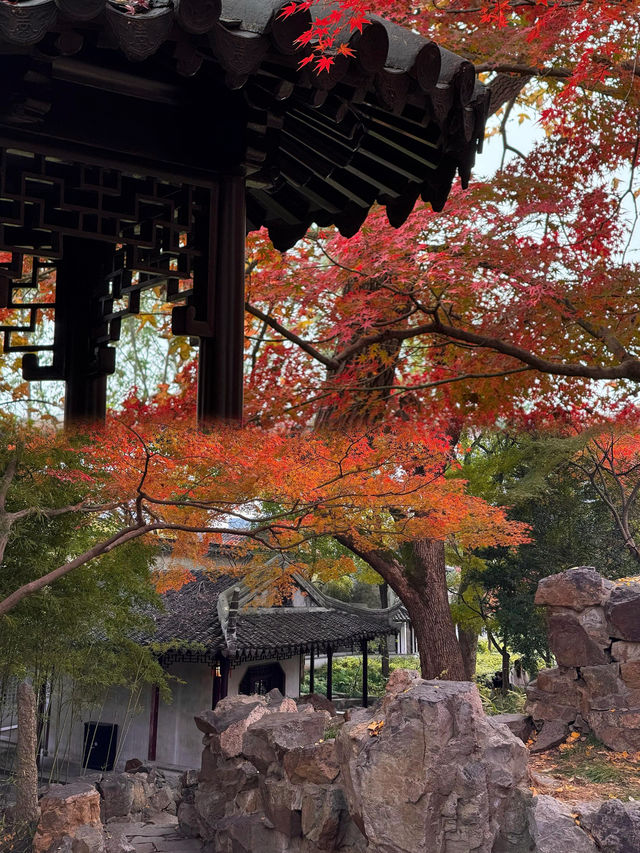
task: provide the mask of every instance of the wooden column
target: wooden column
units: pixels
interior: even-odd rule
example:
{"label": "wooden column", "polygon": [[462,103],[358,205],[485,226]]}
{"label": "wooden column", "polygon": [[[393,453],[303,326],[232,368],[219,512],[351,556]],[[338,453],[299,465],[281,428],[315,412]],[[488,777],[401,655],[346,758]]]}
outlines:
{"label": "wooden column", "polygon": [[326,696],[329,701],[332,701],[332,679],[333,653],[333,649],[330,647],[328,647],[327,652],[327,681]]}
{"label": "wooden column", "polygon": [[244,178],[237,176],[226,176],[221,179],[216,201],[218,210],[211,212],[208,234],[209,246],[207,261],[206,295],[211,332],[210,336],[201,336],[198,360],[198,419],[200,424],[219,420],[236,421],[242,418],[243,395],[244,319],[245,310],[244,283],[246,221]]}
{"label": "wooden column", "polygon": [[309,692],[312,693],[314,692],[315,684],[315,675],[314,673],[315,655],[313,647],[310,652],[310,664],[309,687]]}
{"label": "wooden column", "polygon": [[149,732],[148,753],[147,757],[149,761],[156,761],[157,739],[159,700],[159,687],[154,685],[151,689],[151,700],[150,717]]}
{"label": "wooden column", "polygon": [[362,640],[362,677],[363,681],[362,690],[362,703],[363,707],[367,708],[369,703],[368,690],[368,644],[366,640]]}
{"label": "wooden column", "polygon": [[230,662],[228,658],[223,658],[221,664],[221,674],[220,695],[220,699],[225,698],[228,694],[228,687],[230,668]]}
{"label": "wooden column", "polygon": [[115,368],[115,351],[105,345],[97,346],[95,338],[103,331],[100,298],[108,293],[107,277],[110,271],[114,247],[101,241],[65,236],[63,244],[63,256],[58,265],[56,277],[56,345],[63,353],[63,369],[65,381],[65,423],[100,421],[105,419],[106,411],[107,375]]}

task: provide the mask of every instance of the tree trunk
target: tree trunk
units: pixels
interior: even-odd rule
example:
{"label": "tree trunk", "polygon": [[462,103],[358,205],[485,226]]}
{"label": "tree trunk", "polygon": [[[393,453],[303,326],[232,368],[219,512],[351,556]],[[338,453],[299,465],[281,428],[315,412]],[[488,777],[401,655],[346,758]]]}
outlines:
{"label": "tree trunk", "polygon": [[466,680],[462,657],[456,635],[448,599],[444,543],[437,540],[425,539],[409,542],[403,547],[401,558],[382,551],[362,551],[345,537],[337,536],[338,541],[350,548],[373,567],[397,594],[406,608],[415,633],[420,659],[422,677],[427,679],[440,678],[446,680]]}
{"label": "tree trunk", "polygon": [[510,655],[507,646],[507,641],[506,636],[503,639],[503,645],[501,653],[502,655],[502,686],[501,691],[503,695],[506,695],[510,688]]}
{"label": "tree trunk", "polygon": [[[335,536],[337,540],[361,557],[374,568],[396,593],[407,609],[415,634],[424,678],[443,678],[449,680],[465,680],[465,672],[449,606],[443,541],[426,539],[413,541],[402,547],[401,558],[378,551],[365,552],[355,547],[349,537]],[[381,422],[384,417],[389,415],[389,389],[393,384],[401,347],[401,341],[389,340],[356,356],[357,362],[352,358],[345,359],[336,373],[328,369],[327,379],[336,382],[343,371],[357,368],[359,391],[352,395],[350,406],[338,412],[333,404],[323,408],[316,414],[315,429],[341,429]],[[365,282],[355,280],[348,285],[348,290],[356,288],[374,292],[385,285],[385,280],[370,279]],[[359,330],[338,341],[336,354],[353,344],[364,330]],[[409,298],[398,301],[397,310],[400,317],[409,307]],[[371,363],[363,368],[359,361],[362,355],[370,355]]]}
{"label": "tree trunk", "polygon": [[463,629],[458,626],[458,640],[460,647],[466,678],[466,680],[472,681],[475,679],[476,671],[478,640],[478,634],[476,631]]}
{"label": "tree trunk", "polygon": [[16,776],[16,792],[15,823],[20,824],[36,824],[40,815],[38,803],[38,771],[36,762],[37,744],[37,733],[36,700],[34,690],[29,682],[23,681],[18,685],[17,696],[17,727]]}
{"label": "tree trunk", "polygon": [[[380,641],[381,665],[381,673],[384,678],[388,678],[390,674],[390,665],[388,639],[384,636]],[[388,584],[384,581],[379,587],[380,602],[383,609],[388,607]]]}

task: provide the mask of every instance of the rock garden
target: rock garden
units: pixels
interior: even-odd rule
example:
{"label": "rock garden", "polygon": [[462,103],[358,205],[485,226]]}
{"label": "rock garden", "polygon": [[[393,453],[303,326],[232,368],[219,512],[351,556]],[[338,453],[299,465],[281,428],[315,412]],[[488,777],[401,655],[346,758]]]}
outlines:
{"label": "rock garden", "polygon": [[125,772],[98,774],[97,778],[51,787],[40,799],[41,816],[33,845],[34,853],[367,853],[636,853],[640,850],[640,690],[636,671],[640,665],[640,582],[607,582],[594,569],[579,567],[541,581],[536,601],[547,608],[550,644],[559,667],[541,671],[528,688],[526,713],[486,716],[477,687],[469,682],[425,681],[413,670],[393,670],[383,699],[373,707],[353,709],[340,715],[326,698],[315,693],[296,702],[273,690],[265,696],[229,696],[194,718],[204,738],[201,766],[173,778],[135,759],[128,761]]}

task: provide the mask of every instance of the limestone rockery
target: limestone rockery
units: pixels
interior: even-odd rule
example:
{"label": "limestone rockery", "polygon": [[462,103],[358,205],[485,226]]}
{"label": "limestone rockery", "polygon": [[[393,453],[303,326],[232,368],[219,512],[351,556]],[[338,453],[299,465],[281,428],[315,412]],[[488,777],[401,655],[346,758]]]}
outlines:
{"label": "limestone rockery", "polygon": [[[203,836],[211,853],[313,853],[332,851],[347,853],[517,853],[531,849],[526,813],[532,798],[527,786],[527,748],[507,727],[485,716],[475,684],[423,680],[413,671],[393,672],[385,698],[378,709],[358,709],[347,722],[309,704],[299,706],[275,692],[266,697],[229,697],[195,719],[205,743],[200,774],[191,771],[183,777],[178,817],[183,833]],[[507,827],[514,841],[503,835],[503,827]]]}
{"label": "limestone rockery", "polygon": [[543,579],[539,584],[535,602],[546,607],[549,643],[558,664],[557,668],[541,670],[527,690],[527,710],[542,729],[538,737],[539,746],[551,746],[565,739],[570,725],[581,732],[590,731],[607,746],[616,751],[640,751],[640,582],[634,578],[613,582],[604,578],[592,567],[578,567]]}

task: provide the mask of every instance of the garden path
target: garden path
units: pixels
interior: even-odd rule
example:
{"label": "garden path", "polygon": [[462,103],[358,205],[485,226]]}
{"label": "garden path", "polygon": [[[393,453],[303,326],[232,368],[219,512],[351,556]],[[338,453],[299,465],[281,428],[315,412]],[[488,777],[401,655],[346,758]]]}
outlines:
{"label": "garden path", "polygon": [[136,853],[201,853],[202,849],[201,839],[187,838],[180,833],[178,826],[177,817],[164,813],[160,813],[145,821],[119,822],[109,822],[106,826],[106,832],[113,835],[123,834],[127,840],[135,849]]}

